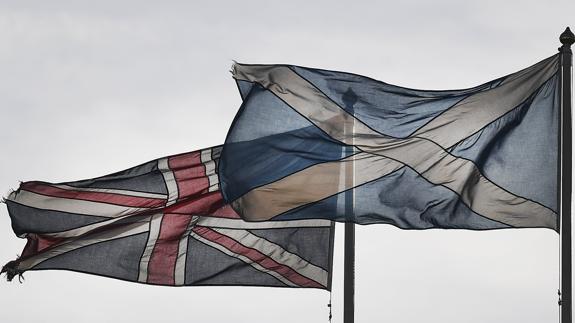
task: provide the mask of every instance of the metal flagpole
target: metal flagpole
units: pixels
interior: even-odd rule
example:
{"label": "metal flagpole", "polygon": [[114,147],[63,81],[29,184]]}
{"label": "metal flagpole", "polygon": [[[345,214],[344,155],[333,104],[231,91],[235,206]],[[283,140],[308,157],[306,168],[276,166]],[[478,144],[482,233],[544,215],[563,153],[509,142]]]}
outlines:
{"label": "metal flagpole", "polygon": [[[352,160],[345,165],[345,184],[348,189],[345,193],[344,202],[346,220],[345,227],[344,264],[344,302],[343,323],[354,323],[354,305],[355,283],[355,243],[354,210],[354,204],[355,200],[353,187],[354,187],[355,164]],[[357,96],[350,88],[344,95],[343,100],[349,113],[354,116],[354,105],[357,101]],[[351,133],[353,146],[354,126],[354,118],[352,122],[344,124],[344,130],[347,136]]]}
{"label": "metal flagpole", "polygon": [[560,144],[561,148],[561,187],[560,194],[561,240],[561,299],[560,303],[561,319],[561,323],[572,323],[572,249],[571,226],[571,212],[572,150],[571,117],[571,78],[572,56],[571,46],[575,41],[575,37],[568,27],[560,36],[560,40],[563,45],[559,48],[561,67],[560,73],[561,77],[561,140]]}
{"label": "metal flagpole", "polygon": [[[345,236],[344,259],[344,323],[354,323],[354,296],[355,262],[355,232],[354,223],[345,223]],[[347,201],[347,194],[346,199]]]}

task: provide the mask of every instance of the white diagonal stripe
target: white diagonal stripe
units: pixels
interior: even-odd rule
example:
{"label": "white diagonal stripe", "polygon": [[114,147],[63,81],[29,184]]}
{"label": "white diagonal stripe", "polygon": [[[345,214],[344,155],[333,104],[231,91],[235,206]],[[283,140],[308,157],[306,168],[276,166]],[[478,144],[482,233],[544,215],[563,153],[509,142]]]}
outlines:
{"label": "white diagonal stripe", "polygon": [[158,168],[161,172],[165,182],[168,193],[168,197],[167,206],[174,204],[177,200],[179,196],[178,186],[174,175],[172,170],[170,169],[168,157],[164,158],[158,159]]}
{"label": "white diagonal stripe", "polygon": [[278,263],[289,267],[301,275],[317,282],[324,286],[327,286],[328,274],[324,269],[314,265],[303,259],[297,255],[288,251],[279,245],[257,236],[245,230],[228,229],[214,228],[213,230],[218,232],[240,242],[247,247],[255,249],[269,257]]}
{"label": "white diagonal stripe", "polygon": [[74,199],[47,196],[23,190],[19,190],[11,193],[6,199],[23,205],[40,209],[58,211],[77,214],[97,216],[113,218],[137,213],[142,211],[149,210],[149,208],[137,208],[110,204],[98,202]]}
{"label": "white diagonal stripe", "polygon": [[236,253],[217,243],[210,240],[204,238],[196,233],[192,232],[191,237],[228,255],[237,258],[256,269],[260,271],[268,274],[274,277],[283,283],[289,286],[294,287],[298,287],[298,285],[292,282],[283,276],[276,272],[263,267],[249,258],[243,255]]}
{"label": "white diagonal stripe", "polygon": [[189,237],[193,228],[198,221],[199,217],[197,216],[193,216],[189,223],[187,228],[185,232],[180,239],[178,247],[178,253],[176,261],[175,269],[175,273],[174,277],[176,286],[180,286],[185,284],[186,265],[187,257],[188,243]]}
{"label": "white diagonal stripe", "polygon": [[95,188],[77,187],[66,185],[50,184],[50,186],[56,187],[62,189],[75,191],[92,192],[96,192],[123,195],[137,197],[153,198],[158,199],[166,199],[167,196],[164,194],[154,193],[150,193],[134,191],[127,190],[113,189]]}
{"label": "white diagonal stripe", "polygon": [[331,227],[331,221],[327,220],[304,220],[282,221],[249,222],[244,221],[240,219],[221,218],[209,217],[200,217],[197,225],[214,228],[231,229],[243,229],[247,230],[268,229],[273,229],[307,227]]}
{"label": "white diagonal stripe", "polygon": [[535,65],[513,74],[505,79],[499,86],[469,96],[464,99],[418,130],[413,136],[430,139],[447,149],[460,141],[470,136],[516,107],[527,98],[558,71],[558,56],[555,55]]}

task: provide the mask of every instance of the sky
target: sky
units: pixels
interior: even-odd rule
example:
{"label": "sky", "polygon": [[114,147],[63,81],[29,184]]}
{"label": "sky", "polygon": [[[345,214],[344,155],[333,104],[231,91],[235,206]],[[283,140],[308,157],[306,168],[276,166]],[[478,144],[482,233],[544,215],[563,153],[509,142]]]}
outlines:
{"label": "sky", "polygon": [[[352,72],[406,87],[425,89],[467,88],[518,70],[556,53],[559,34],[569,25],[575,27],[575,1],[526,1],[270,1],[21,1],[0,0],[0,195],[18,186],[19,181],[36,180],[59,182],[102,176],[160,157],[222,144],[229,126],[241,100],[229,71],[233,61],[252,63],[284,63]],[[356,226],[356,322],[433,323],[477,322],[534,323],[558,321],[559,235],[548,229],[524,229],[483,232],[455,230],[404,231],[388,225]],[[27,272],[24,283],[0,281],[0,322],[278,322],[327,322],[330,293],[319,290],[233,287],[154,287],[65,271]],[[334,322],[342,322],[343,286],[343,225],[337,226],[332,294]],[[25,242],[12,233],[6,208],[0,204],[0,263],[8,262],[21,252]]]}

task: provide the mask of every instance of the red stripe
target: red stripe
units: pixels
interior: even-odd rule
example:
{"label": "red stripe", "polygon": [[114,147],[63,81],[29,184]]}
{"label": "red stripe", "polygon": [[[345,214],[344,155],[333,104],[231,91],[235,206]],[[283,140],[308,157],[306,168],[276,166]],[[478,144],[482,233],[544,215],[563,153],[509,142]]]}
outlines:
{"label": "red stripe", "polygon": [[41,252],[46,249],[60,243],[64,241],[66,239],[62,238],[46,237],[39,235],[37,235],[37,248],[38,252]]}
{"label": "red stripe", "polygon": [[37,182],[26,182],[21,185],[20,188],[27,191],[43,195],[60,198],[83,200],[132,207],[136,207],[151,208],[163,206],[165,202],[165,199],[138,197],[113,193],[79,191],[64,189]]}
{"label": "red stripe", "polygon": [[39,252],[38,251],[38,241],[35,234],[28,234],[26,238],[27,238],[27,242],[21,255],[21,258],[26,258],[34,255]]}
{"label": "red stripe", "polygon": [[175,285],[175,269],[179,246],[179,242],[182,236],[185,232],[192,218],[192,215],[178,214],[166,214],[163,216],[158,239],[151,254],[148,269],[148,283],[166,285]]}
{"label": "red stripe", "polygon": [[178,200],[182,200],[201,193],[207,192],[209,185],[209,180],[205,172],[205,167],[201,161],[200,153],[199,151],[186,154],[174,156],[170,157],[168,161],[169,168],[173,171],[178,187]]}
{"label": "red stripe", "polygon": [[211,216],[215,217],[240,218],[224,201],[220,191],[215,191],[213,192],[205,193],[194,199],[190,198],[179,202],[165,209],[166,214],[167,213],[189,214],[199,216]]}
{"label": "red stripe", "polygon": [[27,235],[27,242],[21,255],[22,259],[30,257],[42,253],[46,249],[56,245],[64,241],[64,238],[60,238],[46,237],[36,234],[31,233]]}
{"label": "red stripe", "polygon": [[266,255],[255,249],[247,247],[235,240],[229,237],[207,227],[198,226],[193,228],[193,232],[194,232],[204,238],[220,245],[237,254],[244,256],[263,267],[279,274],[295,284],[304,287],[311,287],[324,288],[325,286],[298,273],[290,267],[278,263]]}

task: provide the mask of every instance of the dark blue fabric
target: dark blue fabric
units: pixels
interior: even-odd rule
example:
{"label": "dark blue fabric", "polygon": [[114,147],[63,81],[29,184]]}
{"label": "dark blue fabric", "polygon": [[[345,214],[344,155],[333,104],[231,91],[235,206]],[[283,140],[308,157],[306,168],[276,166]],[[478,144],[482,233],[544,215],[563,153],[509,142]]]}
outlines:
{"label": "dark blue fabric", "polygon": [[154,193],[167,194],[167,190],[164,181],[163,176],[157,166],[158,162],[155,160],[129,169],[112,174],[92,179],[71,182],[61,183],[67,185],[75,187],[79,187],[115,189]]}
{"label": "dark blue fabric", "polygon": [[[557,167],[558,147],[557,143],[558,129],[558,116],[559,112],[557,77],[554,77],[545,83],[543,87],[525,102],[501,118],[490,124],[482,130],[455,146],[451,151],[455,156],[462,157],[473,161],[485,176],[512,193],[538,202],[557,212]],[[527,183],[537,183],[531,186]]]}
{"label": "dark blue fabric", "polygon": [[[250,92],[249,101],[242,108],[242,113],[236,123],[242,123],[243,127],[237,127],[228,136],[228,142],[220,158],[220,174],[235,174],[231,178],[227,176],[220,176],[220,182],[227,200],[234,200],[241,196],[251,189],[277,180],[315,164],[336,160],[353,153],[353,149],[347,149],[348,153],[342,153],[342,144],[334,140],[297,113],[293,109],[269,92],[258,86]],[[259,135],[254,138],[254,129],[258,129]],[[261,111],[264,106],[267,111]]]}
{"label": "dark blue fabric", "polygon": [[258,286],[283,287],[287,285],[271,275],[262,272],[247,264],[243,261],[235,257],[231,257],[223,252],[194,239],[188,239],[188,256],[186,259],[186,272],[185,281],[186,285],[204,286],[223,285]]}
{"label": "dark blue fabric", "polygon": [[242,99],[245,99],[248,95],[252,88],[252,87],[254,84],[250,82],[240,80],[236,82],[241,95]]}
{"label": "dark blue fabric", "polygon": [[107,220],[108,218],[55,211],[35,208],[23,205],[7,200],[5,200],[12,223],[13,232],[19,236],[26,233],[46,233],[59,232],[99,222]]}
{"label": "dark blue fabric", "polygon": [[48,269],[62,269],[82,272],[133,281],[137,281],[139,272],[140,259],[146,245],[148,234],[145,233],[138,234],[113,240],[100,242],[67,252],[49,259],[34,267],[35,270]]}

